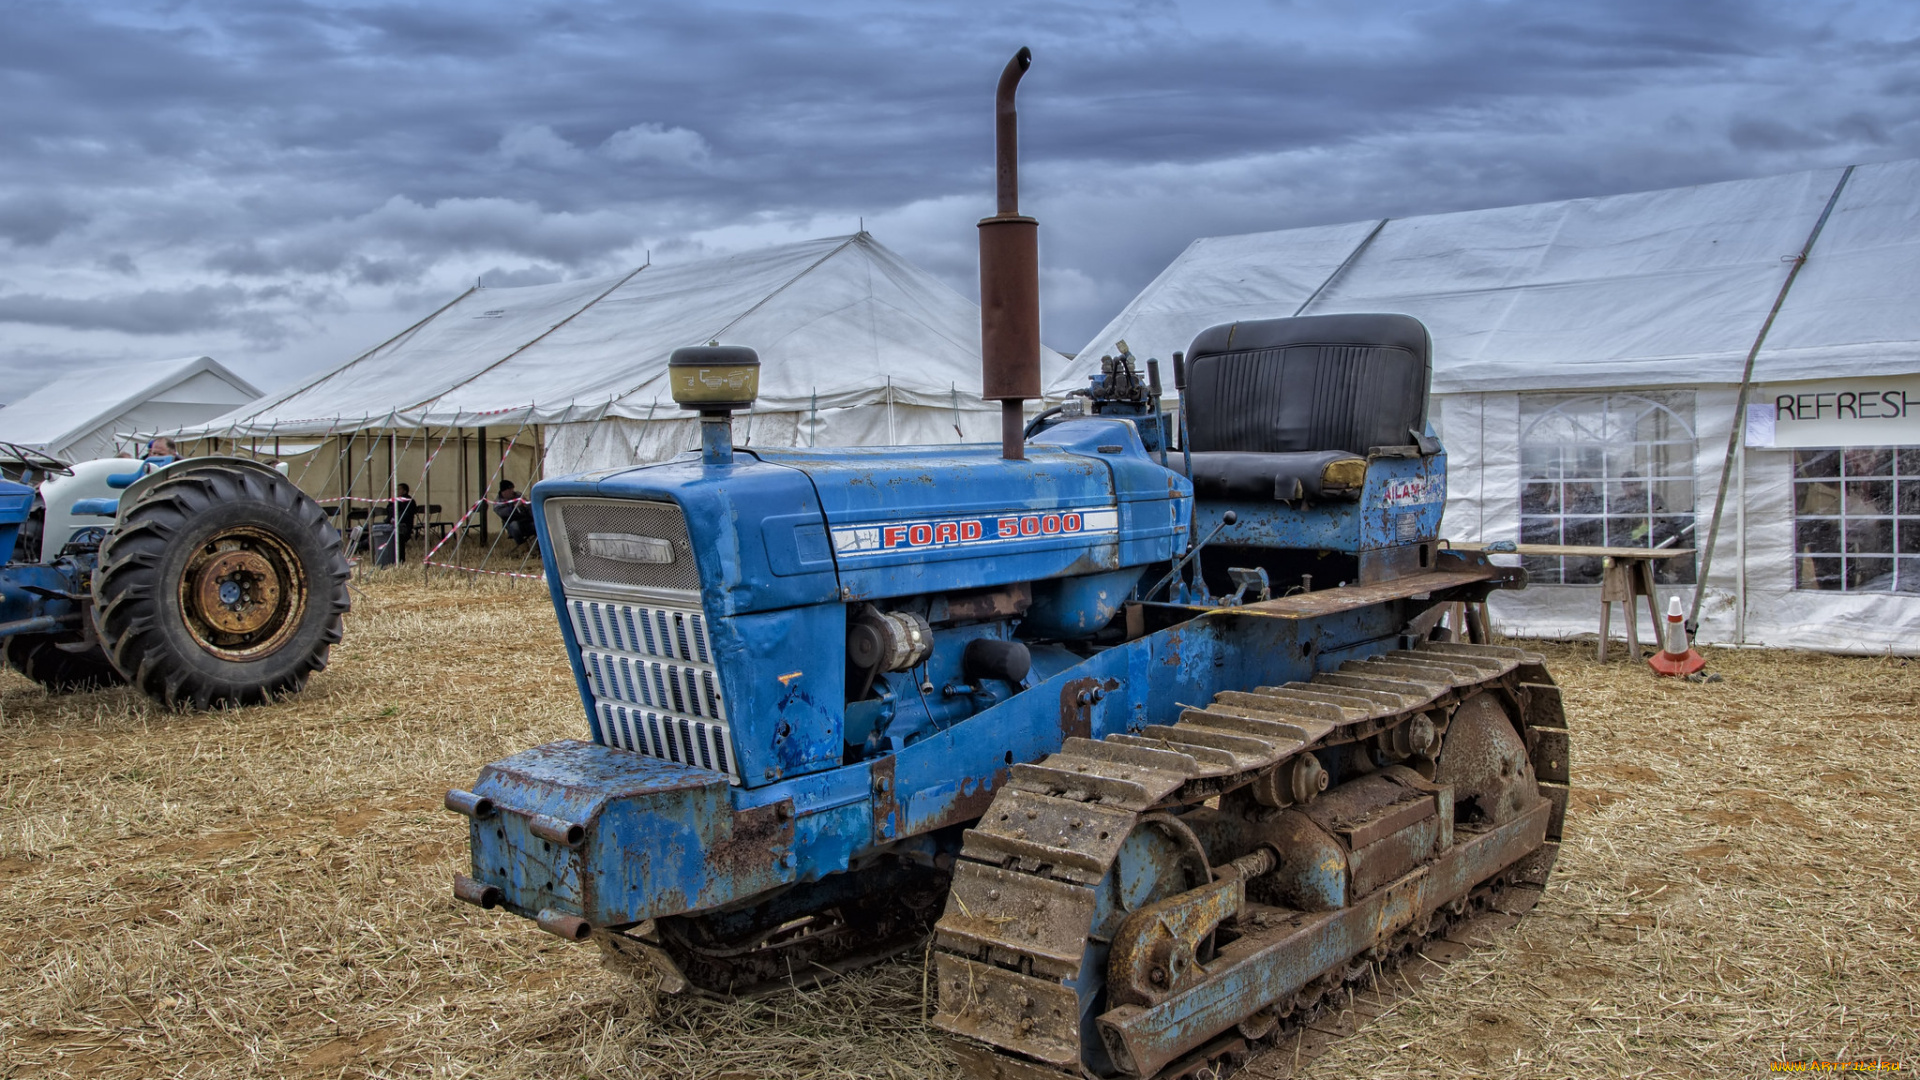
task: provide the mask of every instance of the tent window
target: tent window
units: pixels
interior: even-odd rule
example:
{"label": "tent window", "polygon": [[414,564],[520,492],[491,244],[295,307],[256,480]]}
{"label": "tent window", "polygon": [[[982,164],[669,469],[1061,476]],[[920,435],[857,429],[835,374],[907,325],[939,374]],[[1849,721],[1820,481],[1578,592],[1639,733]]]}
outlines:
{"label": "tent window", "polygon": [[1839,591],[1920,593],[1920,449],[1846,448],[1794,451],[1794,487],[1796,588]]}
{"label": "tent window", "polygon": [[[1521,543],[1621,547],[1693,546],[1695,433],[1693,393],[1673,392],[1520,395]],[[1523,561],[1536,582],[1546,584],[1598,584],[1603,569],[1599,557],[1528,557]],[[1657,561],[1656,576],[1662,583],[1687,584],[1696,580],[1693,556]]]}

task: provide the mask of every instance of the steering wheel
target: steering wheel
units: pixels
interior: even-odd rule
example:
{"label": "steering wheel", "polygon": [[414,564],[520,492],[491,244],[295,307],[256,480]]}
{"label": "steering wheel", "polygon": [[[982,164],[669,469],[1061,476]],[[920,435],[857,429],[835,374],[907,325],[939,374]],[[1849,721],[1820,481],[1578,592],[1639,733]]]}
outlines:
{"label": "steering wheel", "polygon": [[11,442],[0,441],[0,456],[10,457],[23,464],[51,474],[69,476],[74,474],[72,466],[68,463],[44,452]]}

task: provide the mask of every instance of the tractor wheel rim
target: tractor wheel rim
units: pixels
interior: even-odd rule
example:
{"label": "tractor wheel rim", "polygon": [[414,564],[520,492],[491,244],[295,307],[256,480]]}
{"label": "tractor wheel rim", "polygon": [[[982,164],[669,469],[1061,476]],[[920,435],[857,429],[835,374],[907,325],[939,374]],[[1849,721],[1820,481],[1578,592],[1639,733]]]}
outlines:
{"label": "tractor wheel rim", "polygon": [[251,527],[226,530],[206,540],[189,560],[180,582],[180,599],[187,630],[199,646],[216,657],[239,662],[261,659],[284,646],[299,626],[307,604],[308,590],[303,566],[289,545],[270,532]]}

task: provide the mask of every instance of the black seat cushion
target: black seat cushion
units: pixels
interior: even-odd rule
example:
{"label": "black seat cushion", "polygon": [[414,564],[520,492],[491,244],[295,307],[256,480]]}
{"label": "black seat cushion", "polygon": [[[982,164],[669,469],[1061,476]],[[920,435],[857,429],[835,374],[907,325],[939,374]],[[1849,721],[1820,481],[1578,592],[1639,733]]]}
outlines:
{"label": "black seat cushion", "polygon": [[1216,326],[1200,332],[1188,350],[1188,434],[1198,482],[1198,454],[1222,451],[1269,454],[1335,450],[1362,457],[1373,447],[1414,445],[1424,428],[1431,369],[1429,335],[1419,320],[1399,314],[1349,314],[1248,321]]}
{"label": "black seat cushion", "polygon": [[1191,454],[1192,478],[1197,494],[1203,497],[1230,499],[1268,499],[1290,501],[1301,499],[1356,499],[1359,494],[1359,488],[1323,489],[1322,480],[1327,465],[1338,460],[1363,460],[1342,450],[1279,453],[1252,453],[1225,451],[1196,451]]}

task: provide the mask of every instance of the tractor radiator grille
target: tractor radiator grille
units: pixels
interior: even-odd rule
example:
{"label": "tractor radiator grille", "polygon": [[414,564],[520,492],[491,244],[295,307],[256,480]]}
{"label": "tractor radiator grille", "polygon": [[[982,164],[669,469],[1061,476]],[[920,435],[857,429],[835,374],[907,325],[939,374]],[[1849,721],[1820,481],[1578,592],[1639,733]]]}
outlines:
{"label": "tractor radiator grille", "polygon": [[603,738],[610,746],[726,773],[738,784],[739,767],[733,753],[723,696],[702,611],[570,598],[567,605]]}
{"label": "tractor radiator grille", "polygon": [[598,707],[602,731],[610,745],[682,764],[692,765],[728,774],[731,782],[738,785],[738,769],[733,757],[728,728],[723,724],[709,723],[603,701]]}

